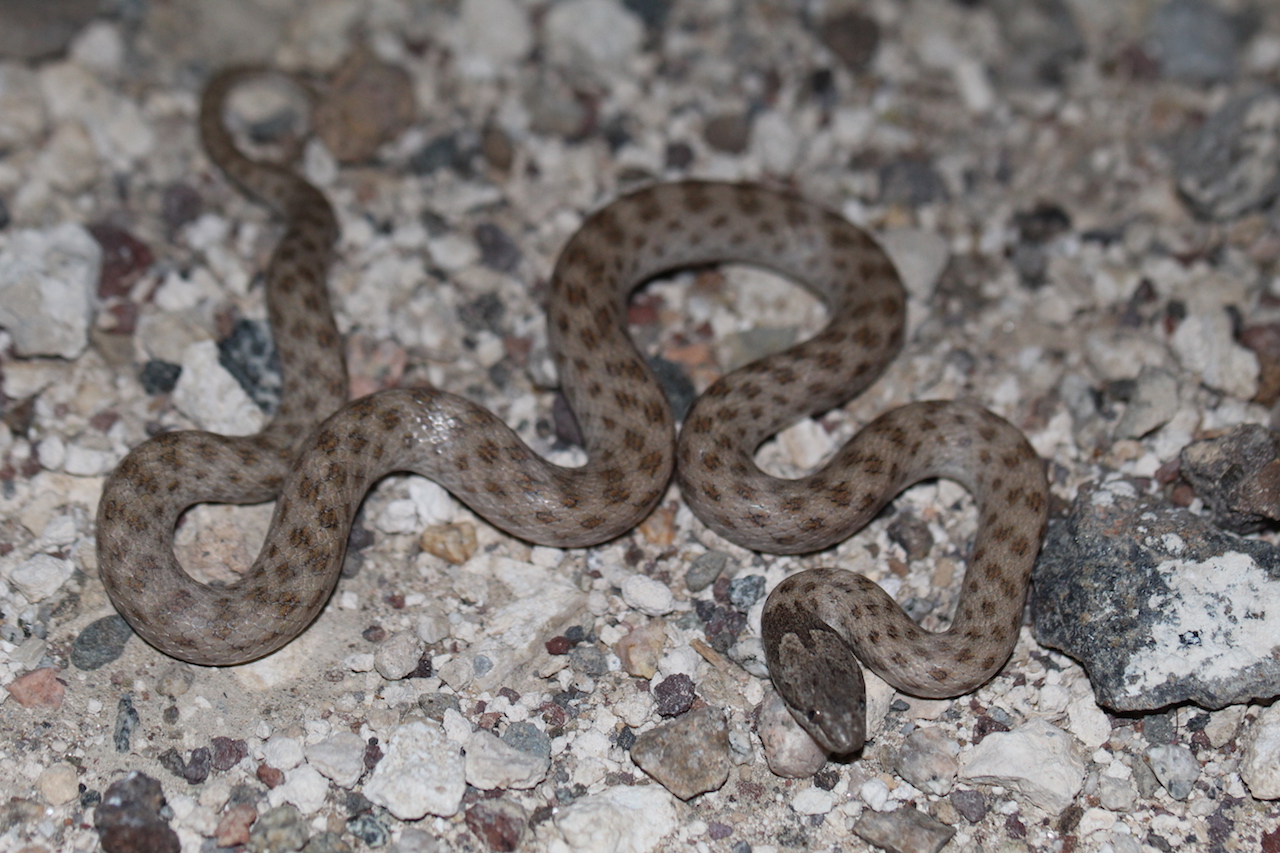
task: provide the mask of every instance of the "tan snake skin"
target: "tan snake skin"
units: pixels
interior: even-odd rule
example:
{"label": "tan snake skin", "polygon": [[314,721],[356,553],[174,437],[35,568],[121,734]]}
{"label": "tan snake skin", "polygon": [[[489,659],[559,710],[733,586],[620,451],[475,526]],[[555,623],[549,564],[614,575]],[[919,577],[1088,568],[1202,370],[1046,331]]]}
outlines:
{"label": "tan snake skin", "polygon": [[[1000,668],[1016,641],[1029,572],[1043,534],[1047,488],[1041,464],[1020,433],[997,416],[965,403],[920,403],[897,409],[871,423],[818,472],[800,480],[778,480],[758,471],[752,455],[762,440],[798,418],[842,404],[875,380],[902,346],[905,296],[892,264],[870,237],[840,217],[787,193],[756,186],[694,182],[657,185],[623,197],[588,218],[566,244],[553,273],[548,306],[549,340],[566,396],[581,428],[589,463],[573,470],[546,463],[488,410],[433,388],[384,391],[345,405],[347,378],[324,284],[337,224],[324,196],[288,169],[248,159],[237,149],[221,118],[227,95],[251,70],[234,70],[213,79],[202,100],[200,126],[206,151],[231,179],[279,213],[288,228],[267,269],[268,307],[286,383],[279,415],[257,436],[236,438],[192,431],[163,434],[142,444],[123,460],[105,487],[97,518],[100,573],[114,605],[147,641],[168,655],[209,666],[247,662],[282,647],[316,619],[337,582],[353,517],[370,484],[392,471],[412,471],[434,479],[495,526],[535,543],[577,548],[613,539],[644,519],[661,497],[676,463],[684,496],[707,525],[743,546],[782,554],[819,550],[850,536],[907,484],[936,475],[958,480],[977,496],[979,534],[950,632],[935,634],[920,629],[883,591],[860,575],[828,568],[799,573],[780,585],[765,605],[764,636],[772,677],[797,718],[826,748],[844,753],[862,745],[862,680],[853,653],[901,690],[925,696],[956,695],[976,688]],[[624,310],[631,290],[656,274],[691,265],[729,261],[760,265],[795,280],[827,302],[831,320],[816,338],[722,378],[697,401],[676,447],[671,410],[653,374],[628,337]],[[270,532],[254,565],[236,584],[215,588],[192,581],[173,556],[173,525],[186,506],[207,501],[250,503],[277,498]]]}

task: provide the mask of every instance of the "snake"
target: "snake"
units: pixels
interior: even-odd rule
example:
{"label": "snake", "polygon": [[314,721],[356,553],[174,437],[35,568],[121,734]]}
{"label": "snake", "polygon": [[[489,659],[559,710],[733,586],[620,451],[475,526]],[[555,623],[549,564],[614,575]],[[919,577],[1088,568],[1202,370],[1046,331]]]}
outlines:
{"label": "snake", "polygon": [[[922,696],[959,696],[985,683],[1004,665],[1016,643],[1031,569],[1044,534],[1048,488],[1043,464],[1020,431],[996,415],[969,402],[927,401],[895,408],[864,427],[818,470],[798,480],[771,477],[753,461],[760,444],[783,427],[854,399],[882,374],[904,344],[906,295],[893,262],[871,236],[840,215],[783,187],[693,180],[659,183],[625,194],[584,218],[555,261],[548,285],[547,338],[563,394],[579,426],[587,462],[577,467],[555,465],[537,453],[492,411],[433,386],[388,389],[348,402],[347,373],[325,283],[340,229],[325,195],[286,164],[244,154],[223,116],[235,87],[263,69],[232,67],[213,76],[199,103],[199,130],[206,156],[240,189],[272,210],[284,227],[263,275],[267,311],[283,372],[279,410],[257,435],[229,436],[194,429],[160,433],[129,451],[105,483],[96,519],[99,572],[110,600],[139,636],[169,657],[220,667],[252,661],[285,646],[316,620],[337,585],[354,517],[370,486],[390,472],[413,472],[434,480],[492,525],[530,543],[577,549],[607,542],[632,530],[658,505],[674,476],[688,505],[711,530],[749,549],[796,555],[826,549],[854,534],[910,483],[934,477],[954,478],[976,497],[978,528],[950,628],[943,632],[924,631],[873,581],[844,569],[816,568],[794,573],[774,589],[763,606],[762,637],[771,678],[795,718],[828,752],[851,753],[865,740],[865,691],[859,660],[899,690]],[[722,376],[697,398],[679,432],[662,386],[627,332],[627,299],[644,282],[679,269],[729,262],[761,266],[795,282],[825,302],[829,319],[816,336]],[[186,573],[174,554],[174,529],[184,509],[201,502],[258,503],[276,501],[266,538],[252,566],[232,584],[202,584]]]}

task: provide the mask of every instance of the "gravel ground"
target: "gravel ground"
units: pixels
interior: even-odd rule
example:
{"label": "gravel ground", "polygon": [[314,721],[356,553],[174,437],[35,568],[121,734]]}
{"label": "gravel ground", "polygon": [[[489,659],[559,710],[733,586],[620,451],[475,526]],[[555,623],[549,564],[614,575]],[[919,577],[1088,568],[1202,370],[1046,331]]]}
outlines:
{"label": "gravel ground", "polygon": [[[1036,643],[1029,624],[1006,670],[970,697],[924,702],[871,686],[871,742],[855,760],[824,762],[776,710],[755,655],[764,593],[795,568],[836,563],[871,575],[930,628],[945,624],[977,518],[964,492],[948,482],[914,486],[864,531],[828,553],[790,559],[747,553],[702,528],[673,489],[650,520],[620,541],[586,551],[531,547],[487,526],[427,480],[395,475],[369,494],[332,604],[304,636],[266,661],[226,670],[179,665],[128,634],[97,581],[93,518],[104,479],[129,448],[168,428],[253,433],[275,399],[259,277],[279,224],[231,188],[201,154],[194,126],[200,88],[213,69],[245,60],[303,73],[320,94],[316,109],[281,81],[248,85],[232,103],[237,129],[268,151],[293,150],[336,208],[344,232],[330,282],[357,394],[426,380],[487,405],[556,462],[582,460],[556,402],[540,304],[556,253],[587,211],[644,182],[690,176],[790,185],[880,236],[911,292],[907,347],[882,381],[844,409],[793,426],[760,450],[761,464],[784,476],[810,469],[877,412],[917,399],[977,400],[1022,428],[1048,463],[1058,516],[1086,484],[1119,476],[1159,501],[1201,510],[1174,465],[1184,445],[1239,424],[1269,424],[1280,389],[1280,94],[1280,6],[1191,0],[870,0],[860,3],[723,0],[573,0],[109,2],[0,3],[0,685],[0,850],[590,850],[862,850],[875,843],[903,851],[1280,850],[1280,714],[1262,704],[1104,712],[1079,664]],[[648,286],[632,303],[633,330],[679,405],[722,372],[820,329],[823,308],[786,282],[752,269],[689,272]],[[178,555],[192,572],[216,581],[253,562],[271,507],[197,506],[181,521]]]}

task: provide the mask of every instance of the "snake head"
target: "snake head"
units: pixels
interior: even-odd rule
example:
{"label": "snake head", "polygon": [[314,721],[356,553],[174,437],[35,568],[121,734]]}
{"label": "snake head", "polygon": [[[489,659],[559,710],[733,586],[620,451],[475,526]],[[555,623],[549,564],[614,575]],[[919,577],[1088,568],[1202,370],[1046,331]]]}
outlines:
{"label": "snake head", "polygon": [[767,616],[763,633],[766,660],[772,681],[796,721],[828,752],[841,755],[856,752],[864,746],[866,708],[865,685],[860,665],[847,644],[831,627],[817,617],[794,606],[773,607]]}

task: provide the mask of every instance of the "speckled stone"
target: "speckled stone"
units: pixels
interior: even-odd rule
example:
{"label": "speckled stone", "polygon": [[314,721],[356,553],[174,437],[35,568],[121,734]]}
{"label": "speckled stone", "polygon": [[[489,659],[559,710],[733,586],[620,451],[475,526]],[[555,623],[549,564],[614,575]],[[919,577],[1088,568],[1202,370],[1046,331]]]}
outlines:
{"label": "speckled stone", "polygon": [[687,800],[695,795],[720,788],[726,780],[731,766],[728,732],[723,711],[709,705],[641,734],[631,750],[632,761],[679,798]]}
{"label": "speckled stone", "polygon": [[1033,575],[1031,606],[1037,641],[1080,659],[1088,672],[1099,705],[1118,711],[1150,710],[1191,701],[1210,709],[1280,694],[1280,662],[1268,653],[1280,624],[1280,549],[1263,541],[1242,539],[1212,526],[1205,518],[1142,495],[1127,481],[1082,486],[1068,518],[1053,523]]}

